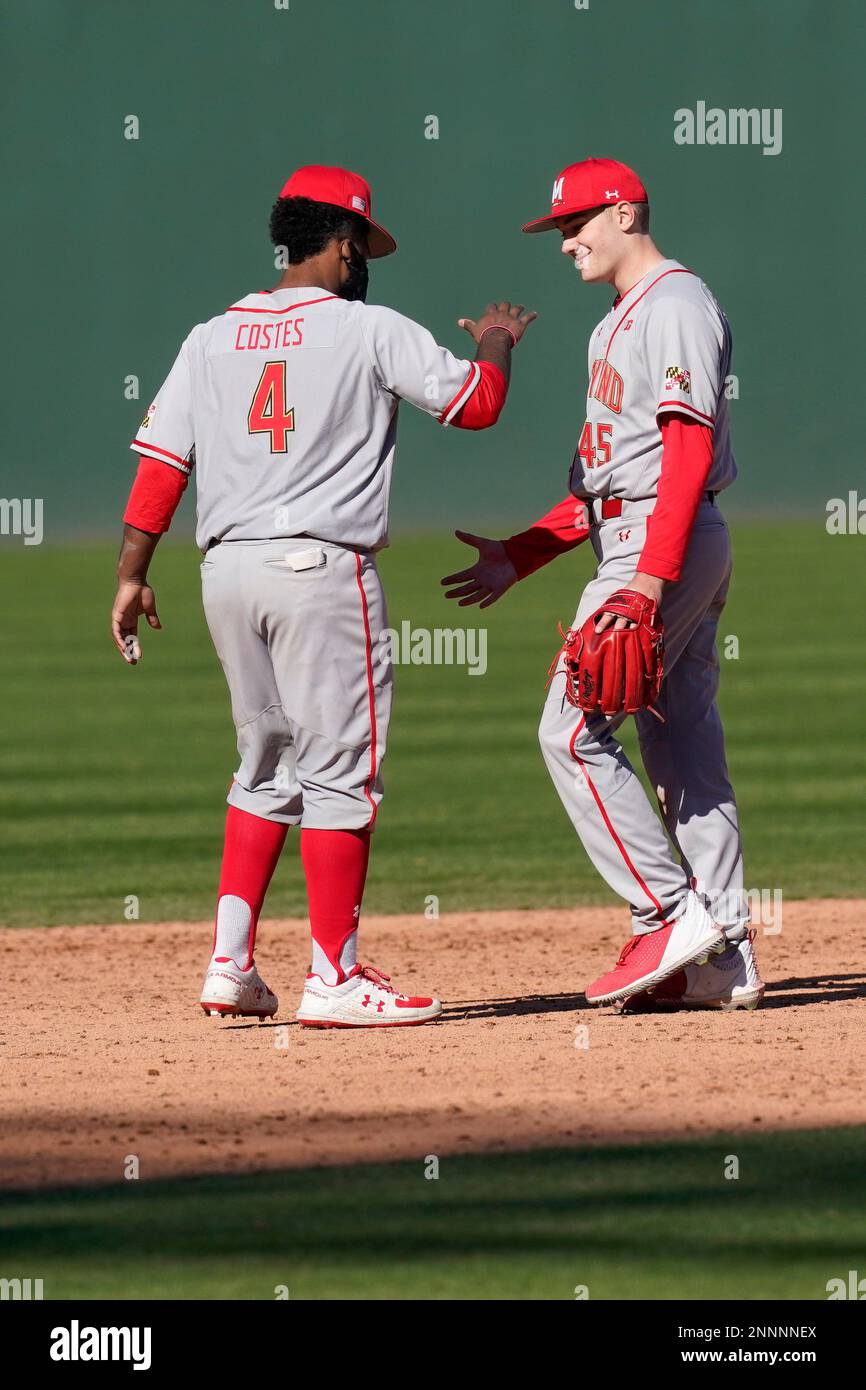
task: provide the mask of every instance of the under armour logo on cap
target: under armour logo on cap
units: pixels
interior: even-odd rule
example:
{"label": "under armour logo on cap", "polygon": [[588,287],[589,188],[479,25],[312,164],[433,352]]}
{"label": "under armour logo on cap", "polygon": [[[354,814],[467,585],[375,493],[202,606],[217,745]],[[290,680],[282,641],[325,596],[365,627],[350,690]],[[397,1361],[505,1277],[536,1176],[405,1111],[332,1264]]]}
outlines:
{"label": "under armour logo on cap", "polygon": [[605,190],[605,197],[611,199],[619,199],[619,189],[614,189],[612,190]]}

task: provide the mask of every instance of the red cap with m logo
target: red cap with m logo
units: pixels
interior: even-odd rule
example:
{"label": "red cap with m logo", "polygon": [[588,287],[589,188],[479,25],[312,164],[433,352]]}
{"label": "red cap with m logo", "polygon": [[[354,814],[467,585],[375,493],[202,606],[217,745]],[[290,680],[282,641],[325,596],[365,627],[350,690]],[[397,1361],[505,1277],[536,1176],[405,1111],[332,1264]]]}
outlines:
{"label": "red cap with m logo", "polygon": [[566,167],[555,180],[552,192],[550,214],[526,223],[522,228],[523,232],[534,233],[555,229],[556,219],[623,201],[638,203],[649,202],[645,186],[635,171],[618,161],[600,158],[590,158]]}

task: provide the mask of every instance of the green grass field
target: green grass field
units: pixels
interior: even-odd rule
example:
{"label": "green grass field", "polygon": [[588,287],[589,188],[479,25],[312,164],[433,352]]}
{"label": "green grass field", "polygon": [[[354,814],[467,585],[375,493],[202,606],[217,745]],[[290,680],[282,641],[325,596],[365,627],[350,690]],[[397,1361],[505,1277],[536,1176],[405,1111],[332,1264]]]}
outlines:
{"label": "green grass field", "polygon": [[[142,920],[209,917],[213,909],[226,791],[236,760],[226,688],[201,615],[197,553],[191,545],[164,545],[152,567],[164,632],[145,635],[145,658],[137,669],[125,668],[106,637],[115,559],[112,547],[4,550],[0,555],[3,591],[2,878],[1,920],[8,925],[122,921],[126,895],[138,895]],[[405,537],[381,558],[393,626],[487,626],[488,674],[470,677],[465,668],[401,666],[386,769],[387,796],[379,820],[366,904],[368,912],[421,912],[426,894],[439,894],[441,910],[597,903],[611,900],[574,837],[540,759],[535,730],[559,618],[567,625],[593,560],[587,547],[525,582],[485,614],[444,604],[437,580],[470,556],[455,540]],[[781,888],[787,896],[855,896],[865,892],[862,854],[863,767],[853,753],[860,746],[865,642],[860,537],[828,537],[820,521],[734,527],[736,578],[721,634],[739,639],[739,658],[723,660],[723,703],[731,771],[742,807],[749,888]],[[306,910],[294,836],[266,904],[268,915],[301,914]],[[636,749],[630,725],[625,744]]]}
{"label": "green grass field", "polygon": [[[294,1299],[574,1299],[577,1286],[587,1286],[590,1299],[826,1299],[826,1281],[866,1267],[866,1193],[862,1181],[866,1129],[723,1138],[694,1143],[442,1159],[438,1180],[425,1180],[422,1162],[151,1183],[134,1182],[100,1191],[1,1197],[0,1210],[4,1269],[44,1279],[45,1298],[273,1299],[279,1285]],[[739,1157],[739,1179],[723,1176],[728,1155]]]}

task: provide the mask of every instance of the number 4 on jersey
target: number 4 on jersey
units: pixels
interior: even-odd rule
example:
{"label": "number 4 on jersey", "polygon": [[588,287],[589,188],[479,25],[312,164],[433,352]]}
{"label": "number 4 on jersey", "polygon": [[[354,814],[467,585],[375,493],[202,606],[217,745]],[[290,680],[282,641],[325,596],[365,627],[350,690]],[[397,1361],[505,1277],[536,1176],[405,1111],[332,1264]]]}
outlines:
{"label": "number 4 on jersey", "polygon": [[288,449],[288,434],[294,431],[294,408],[286,407],[286,362],[282,360],[266,363],[256,387],[248,414],[248,433],[267,433],[271,436],[270,447],[271,453],[285,453]]}
{"label": "number 4 on jersey", "polygon": [[604,423],[595,426],[595,444],[592,422],[586,421],[581,434],[577,452],[583,461],[587,470],[610,463],[611,447],[609,438],[613,425]]}

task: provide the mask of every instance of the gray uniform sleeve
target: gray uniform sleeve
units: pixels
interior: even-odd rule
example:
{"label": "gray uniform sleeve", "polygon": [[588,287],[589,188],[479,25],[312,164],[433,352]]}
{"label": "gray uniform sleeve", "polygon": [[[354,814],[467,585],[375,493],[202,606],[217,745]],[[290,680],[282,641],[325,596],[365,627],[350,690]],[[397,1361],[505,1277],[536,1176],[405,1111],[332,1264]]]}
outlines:
{"label": "gray uniform sleeve", "polygon": [[477,363],[455,357],[449,350],[438,345],[430,332],[409,318],[382,306],[364,306],[360,321],[362,335],[375,374],[383,389],[415,406],[444,424],[450,422],[474,392],[482,377]]}
{"label": "gray uniform sleeve", "polygon": [[192,378],[189,358],[191,334],[184,342],[165,381],[147,412],[130,447],[136,452],[158,459],[188,475],[195,463],[192,394]]}
{"label": "gray uniform sleeve", "polygon": [[725,350],[725,330],[709,306],[672,295],[661,298],[651,305],[645,322],[645,350],[651,389],[655,394],[657,416],[674,411],[681,412],[708,425],[714,425],[723,381],[722,369]]}

